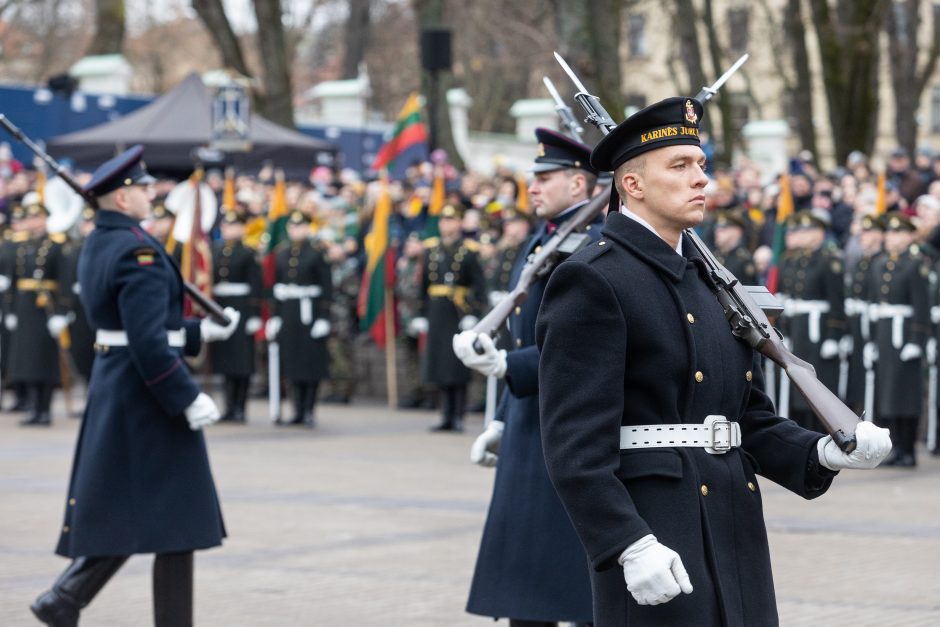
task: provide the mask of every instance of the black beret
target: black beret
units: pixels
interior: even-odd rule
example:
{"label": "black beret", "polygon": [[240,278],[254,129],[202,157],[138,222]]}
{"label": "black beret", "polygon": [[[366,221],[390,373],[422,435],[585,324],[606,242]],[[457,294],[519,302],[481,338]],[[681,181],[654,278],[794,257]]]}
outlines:
{"label": "black beret", "polygon": [[595,175],[599,173],[591,166],[591,151],[589,147],[566,136],[556,131],[540,127],[534,131],[538,142],[538,155],[530,171],[536,173],[571,168],[581,169]]}
{"label": "black beret", "polygon": [[125,186],[134,185],[147,185],[156,181],[146,170],[141,160],[144,149],[142,145],[138,144],[101,165],[93,174],[91,179],[84,185],[83,190],[87,195],[96,196],[102,196]]}
{"label": "black beret", "polygon": [[625,162],[648,151],[671,145],[700,145],[699,127],[703,114],[702,104],[693,98],[685,97],[673,97],[653,104],[637,112],[616,127],[596,145],[591,155],[591,166],[600,171],[612,171]]}

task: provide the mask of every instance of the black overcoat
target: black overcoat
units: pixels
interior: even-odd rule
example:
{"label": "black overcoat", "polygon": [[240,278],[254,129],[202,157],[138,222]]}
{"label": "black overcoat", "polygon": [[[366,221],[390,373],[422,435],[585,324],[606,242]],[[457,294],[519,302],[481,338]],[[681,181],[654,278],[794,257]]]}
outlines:
{"label": "black overcoat", "polygon": [[[684,242],[683,257],[643,225],[621,214],[609,215],[600,241],[561,264],[548,281],[535,334],[541,353],[539,379],[543,448],[549,473],[593,566],[594,620],[597,627],[624,625],[776,625],[777,613],[757,473],[806,498],[817,497],[827,489],[833,474],[819,470],[815,449],[820,436],[776,415],[763,390],[756,353],[733,337],[699,260]],[[695,591],[658,606],[638,606],[626,588],[617,558],[630,544],[651,533],[663,544],[679,553]],[[702,423],[707,415],[722,415],[741,424],[743,446],[715,456],[700,448],[619,449],[620,428],[626,425]]]}
{"label": "black overcoat", "polygon": [[[202,431],[191,431],[183,411],[200,393],[182,358],[199,352],[199,322],[183,320],[183,283],[177,268],[156,240],[144,232],[132,218],[114,211],[100,210],[96,217],[97,228],[87,238],[79,263],[81,300],[91,325],[98,329],[126,331],[129,346],[103,349],[95,357],[85,411],[75,452],[64,519],[56,552],[66,557],[123,555],[190,551],[220,545],[225,532]],[[169,347],[166,331],[186,329],[186,347]]]}
{"label": "black overcoat", "polygon": [[274,287],[274,313],[282,318],[282,328],[277,338],[279,343],[281,360],[281,376],[289,381],[316,382],[329,377],[329,359],[326,337],[314,339],[310,335],[313,322],[318,319],[330,320],[330,301],[332,290],[331,271],[320,245],[311,239],[297,242],[286,242],[279,247],[276,253],[276,283]]}
{"label": "black overcoat", "polygon": [[234,333],[227,339],[209,344],[210,361],[213,373],[235,377],[250,377],[254,371],[254,336],[246,333],[245,326],[249,318],[260,316],[260,301],[262,290],[261,270],[254,251],[239,241],[220,241],[213,245],[213,297],[222,307],[231,307],[240,312],[240,321]]}
{"label": "black overcoat", "polygon": [[[538,349],[535,343],[535,323],[546,282],[545,276],[530,287],[527,299],[509,319],[510,350],[507,355],[507,389],[502,396],[495,418],[505,422],[492,495],[467,606],[469,613],[534,621],[590,623],[592,619],[589,565],[569,519],[549,479],[542,452],[538,402]],[[528,255],[551,238],[544,223],[520,249],[509,281],[502,289],[516,287]],[[588,232],[595,240],[599,237],[602,218]]]}
{"label": "black overcoat", "polygon": [[72,295],[70,311],[72,317],[69,327],[71,343],[69,349],[74,365],[82,378],[87,382],[90,378],[95,354],[94,350],[95,336],[80,301],[80,293],[81,289],[78,277],[78,264],[84,241],[72,244],[68,249],[66,269],[67,273],[61,289],[70,291]]}
{"label": "black overcoat", "polygon": [[847,326],[852,338],[852,352],[849,357],[849,369],[845,402],[852,406],[860,407],[864,405],[865,390],[864,345],[872,340],[873,323],[870,318],[869,310],[872,279],[873,263],[881,253],[875,255],[862,257],[847,276],[846,295],[846,312]]}

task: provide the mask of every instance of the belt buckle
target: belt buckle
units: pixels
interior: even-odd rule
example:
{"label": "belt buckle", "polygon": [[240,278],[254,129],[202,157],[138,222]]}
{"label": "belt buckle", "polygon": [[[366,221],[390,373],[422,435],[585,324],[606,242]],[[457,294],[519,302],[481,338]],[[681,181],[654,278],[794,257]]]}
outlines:
{"label": "belt buckle", "polygon": [[710,415],[705,418],[704,423],[709,430],[709,435],[711,436],[712,446],[705,446],[704,450],[710,454],[724,454],[734,447],[740,445],[740,432],[738,424],[728,420],[724,415]]}

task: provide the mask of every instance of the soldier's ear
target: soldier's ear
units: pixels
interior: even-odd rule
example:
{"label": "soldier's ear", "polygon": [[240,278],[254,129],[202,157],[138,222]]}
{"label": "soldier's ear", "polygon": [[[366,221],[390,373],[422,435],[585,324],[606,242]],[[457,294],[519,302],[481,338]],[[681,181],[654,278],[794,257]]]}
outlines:
{"label": "soldier's ear", "polygon": [[627,196],[639,199],[644,197],[644,184],[640,175],[635,172],[625,172],[621,179],[622,189]]}

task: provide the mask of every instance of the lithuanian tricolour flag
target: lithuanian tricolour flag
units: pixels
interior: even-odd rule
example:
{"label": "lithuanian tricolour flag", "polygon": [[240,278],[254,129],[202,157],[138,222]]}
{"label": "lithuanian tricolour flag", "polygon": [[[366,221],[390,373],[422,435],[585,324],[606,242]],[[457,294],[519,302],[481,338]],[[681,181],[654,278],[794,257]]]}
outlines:
{"label": "lithuanian tricolour flag", "polygon": [[780,262],[785,251],[785,243],[786,221],[794,210],[794,204],[790,186],[789,174],[783,174],[780,179],[780,190],[778,198],[776,218],[773,240],[773,254],[768,274],[766,286],[771,293],[776,293],[778,285],[778,275]]}
{"label": "lithuanian tricolour flag", "polygon": [[391,137],[380,149],[371,167],[376,171],[385,168],[407,149],[417,144],[428,143],[428,130],[421,117],[421,101],[418,93],[412,93],[399,114]]}
{"label": "lithuanian tricolour flag", "polygon": [[395,269],[394,249],[389,246],[389,226],[392,210],[392,204],[387,182],[383,179],[381,192],[375,207],[370,233],[366,235],[364,242],[367,259],[360,289],[357,310],[360,320],[360,329],[368,332],[379,346],[384,347],[387,339],[395,339],[386,337],[386,311],[392,308],[386,308],[386,298],[392,294],[391,289],[394,285]]}

